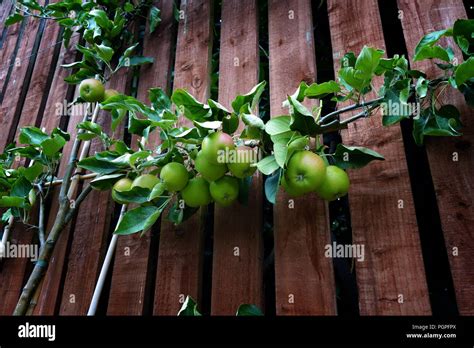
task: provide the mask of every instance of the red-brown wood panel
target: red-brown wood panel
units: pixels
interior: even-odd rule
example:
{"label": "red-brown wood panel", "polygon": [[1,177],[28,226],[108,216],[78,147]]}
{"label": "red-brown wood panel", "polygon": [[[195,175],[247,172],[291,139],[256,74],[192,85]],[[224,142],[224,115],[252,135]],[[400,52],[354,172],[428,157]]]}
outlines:
{"label": "red-brown wood panel", "polygon": [[[375,115],[371,118],[350,124],[348,130],[341,132],[343,143],[371,148],[385,156],[385,161],[373,162],[363,169],[350,171],[351,187],[349,194],[353,239],[353,243],[363,245],[365,249],[365,260],[356,264],[360,311],[361,315],[429,315],[431,312],[412,194],[400,126],[382,127],[381,115]],[[377,0],[354,1],[350,2],[329,0],[328,7],[335,70],[340,68],[339,60],[347,51],[354,51],[356,56],[364,45],[380,48],[385,48]],[[375,81],[375,86],[381,86],[381,79]],[[401,201],[404,208],[398,209]]]}
{"label": "red-brown wood panel", "polygon": [[[181,305],[180,300],[188,295],[199,301],[200,297],[203,253],[204,225],[202,220],[205,215],[205,207],[178,227],[163,219],[161,226],[157,276],[155,292],[154,314],[161,315],[176,315]],[[201,102],[205,102],[209,96],[210,84],[210,73],[212,38],[212,0],[182,0],[180,8],[180,14],[182,18],[179,23],[176,53],[174,88],[184,88]],[[182,119],[181,123],[186,125],[186,120]]]}
{"label": "red-brown wood panel", "polygon": [[[294,200],[294,208],[290,208],[289,197],[280,189],[274,210],[276,303],[276,313],[280,315],[336,315],[336,299],[332,259],[324,257],[324,247],[331,242],[330,235],[327,204],[313,194]],[[316,75],[315,53],[311,2],[307,0],[295,1],[283,1],[269,0],[269,11],[270,100],[271,117],[289,113],[287,109],[282,108],[282,103],[288,95],[294,92],[302,80],[310,83],[315,81]]]}
{"label": "red-brown wood panel", "polygon": [[[216,315],[234,315],[239,305],[243,303],[252,303],[262,308],[263,300],[262,265],[263,261],[262,234],[262,176],[257,172],[253,178],[249,194],[248,206],[236,203],[226,208],[215,206],[214,221],[214,243],[212,285],[212,295],[211,314]],[[219,102],[230,110],[232,100],[236,95],[248,92],[258,81],[258,67],[259,63],[258,46],[258,14],[257,1],[253,0],[240,1],[236,0],[224,0],[222,4],[219,75]]]}
{"label": "red-brown wood panel", "polygon": [[[453,104],[460,109],[463,126],[462,136],[457,138],[438,138],[426,140],[426,148],[437,199],[445,241],[449,258],[459,312],[463,315],[474,315],[474,248],[473,182],[472,177],[474,170],[474,156],[473,152],[474,134],[473,110],[467,106],[461,93],[451,90],[441,97],[444,103]],[[408,52],[411,60],[415,48],[420,38],[429,32],[444,29],[452,26],[457,18],[467,18],[463,2],[454,0],[424,1],[420,7],[416,2],[399,0],[398,5],[403,14],[401,19]],[[443,73],[431,61],[415,62],[411,61],[413,68],[428,72],[428,76],[433,78]],[[462,55],[456,49],[456,57],[461,61]],[[450,39],[449,44],[455,46]],[[457,160],[452,160],[457,156]]]}
{"label": "red-brown wood panel", "polygon": [[[3,130],[0,133],[0,149],[2,149],[11,141],[15,134],[17,123],[20,117],[24,98],[26,94],[26,89],[30,81],[31,75],[31,68],[30,61],[36,59],[31,56],[37,52],[38,47],[35,47],[35,43],[38,39],[38,31],[40,28],[41,21],[35,18],[27,18],[23,31],[15,31],[22,26],[19,22],[9,29],[6,43],[8,48],[4,52],[7,56],[2,58],[2,69],[9,69],[9,78],[2,79],[2,95],[0,107],[0,128]],[[14,42],[17,43],[17,39],[19,46],[14,58],[9,52]]]}
{"label": "red-brown wood panel", "polygon": [[[147,232],[145,235],[135,234],[118,238],[112,278],[111,290],[109,296],[109,304],[107,312],[110,315],[141,315],[144,311],[144,305],[147,301],[145,291],[150,270],[148,267],[150,255],[151,232]],[[168,92],[170,87],[171,64],[173,53],[174,28],[176,22],[173,15],[173,0],[156,1],[154,5],[161,9],[161,23],[154,33],[150,33],[148,27],[146,30],[143,55],[156,59],[153,64],[146,65],[141,68],[137,96],[139,100],[148,103],[148,88],[159,87]],[[159,140],[157,131],[149,140],[148,147],[158,146]],[[137,138],[133,137],[132,146],[136,147]]]}

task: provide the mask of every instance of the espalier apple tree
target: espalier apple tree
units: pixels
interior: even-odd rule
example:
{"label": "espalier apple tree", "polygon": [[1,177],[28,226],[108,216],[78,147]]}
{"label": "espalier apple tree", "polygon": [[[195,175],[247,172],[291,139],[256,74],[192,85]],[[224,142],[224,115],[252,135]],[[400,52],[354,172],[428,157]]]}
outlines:
{"label": "espalier apple tree", "polygon": [[[349,123],[373,116],[380,117],[384,126],[391,126],[405,119],[413,121],[413,137],[420,146],[426,136],[461,136],[460,113],[454,105],[441,104],[440,97],[450,87],[462,93],[470,106],[474,105],[474,20],[457,20],[453,27],[425,35],[416,47],[414,60],[434,59],[441,72],[437,78],[430,78],[422,71],[409,69],[405,56],[384,57],[384,50],[365,46],[358,54],[349,51],[342,59],[337,81],[308,84],[302,82],[294,93],[282,102],[289,112],[265,122],[257,115],[258,103],[266,84],[263,80],[246,94],[236,96],[229,109],[213,100],[198,101],[184,89],[176,89],[170,97],[159,88],[150,88],[147,103],[118,91],[105,89],[106,82],[120,69],[153,62],[151,58],[136,55],[138,44],[130,29],[135,18],[147,13],[151,32],[159,25],[159,10],[148,1],[130,2],[65,0],[41,6],[34,0],[16,2],[16,11],[7,20],[7,25],[20,21],[25,15],[55,20],[63,27],[63,36],[66,46],[72,35],[80,35],[84,43],[75,46],[82,55],[81,60],[68,65],[74,72],[65,79],[67,83],[79,84],[80,95],[74,103],[94,102],[95,112],[79,124],[75,139],[59,128],[47,133],[33,126],[21,128],[18,144],[9,145],[0,157],[0,206],[6,209],[2,220],[35,224],[42,235],[40,256],[23,291],[15,314],[24,314],[47,265],[58,236],[91,190],[110,190],[112,199],[121,204],[135,206],[123,215],[114,233],[122,235],[147,231],[168,207],[165,218],[178,225],[203,206],[213,202],[222,206],[230,206],[239,200],[244,205],[252,176],[257,169],[266,176],[265,191],[267,199],[274,204],[280,185],[291,197],[315,192],[323,199],[331,201],[347,194],[350,183],[345,170],[359,168],[374,160],[384,160],[382,155],[368,148],[339,144],[332,153],[320,140],[322,134],[346,129]],[[39,195],[40,212],[44,210],[44,202],[54,184],[60,184],[59,209],[55,222],[50,231],[45,231],[44,223],[29,222],[28,214]],[[105,132],[95,120],[99,108],[109,112],[112,131],[125,126],[129,133],[142,139],[136,144],[128,144]],[[67,193],[71,186],[72,174],[78,169],[87,170],[94,179],[85,184],[74,205],[70,204]],[[322,103],[309,110],[305,105],[305,99],[327,98],[350,105],[322,115]],[[96,139],[103,144],[103,150],[85,158],[77,158],[80,144]],[[440,38],[449,38],[462,52],[463,60],[455,64],[453,48],[438,45]],[[63,155],[69,157],[67,170],[63,178],[55,178],[58,165]],[[75,141],[70,154],[60,153],[67,141]],[[376,91],[372,81],[377,75],[383,78],[383,85]],[[148,146],[150,137],[160,138],[160,144],[154,147]],[[24,159],[29,165],[13,166],[15,157]],[[179,118],[187,119],[189,126],[180,126]],[[376,92],[377,98],[367,100],[368,94]],[[239,122],[244,124],[243,132],[237,132]],[[343,113],[351,113],[349,117],[339,118]]]}

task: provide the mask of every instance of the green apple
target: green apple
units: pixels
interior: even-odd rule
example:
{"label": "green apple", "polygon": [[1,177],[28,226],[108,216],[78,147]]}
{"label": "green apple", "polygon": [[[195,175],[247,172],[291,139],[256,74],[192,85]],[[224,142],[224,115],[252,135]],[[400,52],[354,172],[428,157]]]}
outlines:
{"label": "green apple", "polygon": [[103,84],[99,80],[92,78],[83,80],[80,84],[79,89],[80,96],[84,101],[89,102],[99,102],[103,101],[104,97],[105,89]]}
{"label": "green apple", "polygon": [[195,168],[206,180],[210,181],[214,181],[220,178],[225,175],[228,170],[226,164],[215,164],[209,161],[205,155],[200,150],[196,156],[195,163]]}
{"label": "green apple", "polygon": [[150,174],[143,174],[134,179],[132,183],[131,188],[138,187],[145,188],[151,190],[152,190],[154,186],[160,182],[159,178],[154,175]]}
{"label": "green apple", "polygon": [[[226,163],[225,158],[225,153],[230,150],[233,150],[235,147],[233,140],[231,136],[223,132],[215,132],[210,134],[203,139],[202,144],[201,150],[203,154],[211,163],[218,164],[222,164]],[[218,160],[222,158],[224,160]]]}
{"label": "green apple", "polygon": [[188,172],[183,164],[176,162],[170,162],[161,169],[160,176],[161,179],[168,191],[173,192],[179,191],[186,187],[189,179],[189,175]]}
{"label": "green apple", "polygon": [[250,147],[244,146],[240,146],[232,152],[236,155],[231,157],[227,165],[230,171],[235,177],[240,178],[244,178],[252,175],[256,171],[257,167],[251,166],[251,164],[256,163],[256,151]]}
{"label": "green apple", "polygon": [[31,206],[35,206],[34,205],[36,201],[36,193],[34,189],[33,188],[29,191],[28,198],[29,202]]}
{"label": "green apple", "polygon": [[119,95],[120,94],[117,90],[113,89],[106,89],[104,93],[104,100],[108,100],[107,99],[116,95]]}
{"label": "green apple", "polygon": [[316,190],[322,183],[324,179],[326,171],[326,165],[320,156],[310,151],[302,150],[304,151],[298,151],[293,154],[288,162],[287,168],[285,172],[285,179],[287,184],[297,192],[306,193]]}
{"label": "green apple", "polygon": [[210,183],[210,191],[211,195],[215,202],[222,206],[226,207],[231,205],[237,198],[239,194],[239,184],[238,180],[234,177],[229,176],[225,176],[216,181]]}
{"label": "green apple", "polygon": [[126,204],[127,203],[122,201],[116,196],[116,192],[122,192],[131,190],[133,182],[128,178],[122,178],[115,183],[112,188],[112,197],[115,202],[122,204]]}
{"label": "green apple", "polygon": [[285,177],[283,174],[281,181],[281,185],[286,193],[290,196],[293,197],[298,197],[303,195],[305,193],[303,192],[302,192],[287,184]]}
{"label": "green apple", "polygon": [[342,169],[333,165],[331,165],[326,168],[326,174],[324,179],[320,187],[316,189],[316,193],[322,198],[329,201],[332,201],[347,194],[349,189],[350,183],[349,178],[346,172]]}
{"label": "green apple", "polygon": [[190,207],[197,207],[207,205],[212,202],[212,198],[209,189],[209,183],[202,177],[196,177],[189,180],[185,188],[181,191],[181,195],[185,203]]}

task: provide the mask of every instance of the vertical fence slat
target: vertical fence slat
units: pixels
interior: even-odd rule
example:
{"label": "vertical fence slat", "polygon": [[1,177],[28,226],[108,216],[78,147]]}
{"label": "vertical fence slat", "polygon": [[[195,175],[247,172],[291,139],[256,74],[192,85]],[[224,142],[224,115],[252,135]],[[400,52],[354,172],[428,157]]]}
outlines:
{"label": "vertical fence slat", "polygon": [[[276,313],[282,315],[332,315],[336,313],[336,299],[332,259],[324,257],[324,246],[330,243],[330,236],[327,205],[313,194],[305,197],[294,199],[294,209],[289,208],[289,197],[280,189],[274,209],[276,303]],[[315,50],[313,36],[313,27],[311,2],[306,0],[291,2],[269,0],[269,7],[270,100],[271,113],[272,117],[288,113],[281,106],[287,95],[294,93],[299,84],[303,80],[309,83],[314,82],[316,75]]]}
{"label": "vertical fence slat", "polygon": [[[108,315],[140,315],[144,313],[144,306],[147,302],[145,291],[149,274],[152,270],[148,268],[150,255],[151,232],[149,231],[143,236],[136,234],[125,236],[120,236],[118,240],[113,270],[111,287],[109,298]],[[173,0],[168,0],[156,1],[154,5],[161,10],[161,23],[154,33],[150,34],[147,26],[144,42],[143,56],[154,57],[155,63],[141,66],[138,87],[138,99],[148,104],[148,88],[159,87],[168,93],[170,86],[170,76],[173,45],[175,20],[173,14]],[[155,136],[149,140],[148,147],[156,146],[159,142],[159,136]],[[132,147],[136,144],[137,138],[133,137]],[[124,253],[126,247],[129,253]]]}
{"label": "vertical fence slat", "polygon": [[[23,99],[21,98],[25,96],[25,89],[29,82],[30,61],[36,57],[29,57],[35,53],[35,45],[41,21],[35,18],[26,18],[22,35],[18,35],[19,31],[15,31],[21,27],[21,23],[17,23],[13,27],[8,28],[7,47],[11,48],[14,41],[16,44],[18,39],[20,45],[14,59],[10,60],[11,56],[2,57],[2,68],[10,69],[11,73],[8,79],[3,79],[2,88],[3,98],[0,107],[0,126],[2,130],[0,133],[0,149],[4,148],[15,134],[17,122],[20,116]],[[6,49],[5,54],[13,53]]]}
{"label": "vertical fence slat", "polygon": [[[365,261],[356,263],[360,310],[362,315],[430,315],[430,306],[416,219],[401,131],[399,126],[382,127],[380,115],[350,124],[348,130],[341,133],[344,144],[369,147],[385,156],[385,162],[373,162],[363,169],[349,171],[352,184],[349,194],[353,239],[353,243],[365,245]],[[330,0],[328,6],[333,52],[335,52],[334,65],[336,70],[340,68],[339,60],[347,51],[354,51],[356,56],[364,45],[380,48],[385,48],[378,6],[376,0],[347,2]],[[374,82],[380,86],[381,79]],[[403,204],[403,208],[399,210],[399,204]],[[402,295],[403,301],[398,302]]]}
{"label": "vertical fence slat", "polygon": [[[459,92],[451,90],[441,96],[443,103],[452,104],[459,108],[463,125],[463,136],[451,139],[445,138],[427,139],[426,148],[432,177],[436,193],[440,216],[451,269],[459,312],[463,315],[474,315],[474,309],[474,250],[474,230],[472,173],[474,173],[474,157],[472,145],[474,141],[473,124],[472,120],[473,112],[467,105],[463,97]],[[398,5],[403,14],[402,23],[408,52],[410,59],[419,40],[426,33],[451,27],[456,19],[467,18],[463,2],[454,0],[424,1],[421,8],[413,2],[399,0]],[[427,71],[429,77],[439,76],[441,72],[431,61],[415,62],[411,60],[412,68]],[[460,61],[461,55],[457,49],[456,56]],[[453,160],[456,152],[458,160]]]}
{"label": "vertical fence slat", "polygon": [[[75,222],[71,247],[67,260],[67,271],[65,279],[60,309],[60,315],[83,315],[87,313],[101,267],[111,228],[111,223],[115,205],[110,195],[110,191],[99,191],[93,190],[84,201],[79,209]],[[107,86],[125,94],[129,93],[131,74],[128,69],[123,69],[113,75]],[[111,115],[101,110],[97,122],[106,133],[111,134]],[[103,150],[101,142],[93,139],[89,151],[89,156]],[[123,130],[119,127],[115,132],[116,138],[122,138]],[[90,181],[85,181],[82,185],[87,185]]]}
{"label": "vertical fence slat", "polygon": [[[182,297],[189,295],[198,301],[200,297],[203,251],[204,223],[205,209],[201,208],[199,212],[179,226],[175,226],[168,221],[163,220],[161,226],[157,276],[155,292],[154,314],[162,315],[176,315],[181,305],[179,301]],[[180,13],[183,17],[179,23],[176,53],[174,88],[186,88],[198,101],[205,102],[209,96],[210,82],[210,72],[212,37],[212,0],[183,0],[181,4]],[[183,119],[182,123],[186,123]]]}
{"label": "vertical fence slat", "polygon": [[[262,177],[257,172],[253,178],[247,206],[236,203],[230,207],[226,208],[216,206],[214,216],[214,239],[211,314],[216,315],[234,315],[239,305],[243,303],[252,303],[262,308],[262,251]],[[229,109],[235,95],[247,93],[258,81],[258,26],[257,22],[258,10],[256,0],[224,0],[222,4],[222,17],[219,74],[219,102]],[[234,255],[234,248],[238,248],[239,256]]]}
{"label": "vertical fence slat", "polygon": [[[31,32],[27,31],[24,35],[23,40],[19,42],[21,45],[16,56],[21,58],[21,63],[19,67],[14,67],[9,81],[7,81],[7,90],[1,106],[1,113],[0,119],[7,122],[9,128],[3,128],[0,137],[6,143],[0,144],[0,148],[6,145],[10,134],[14,134],[14,138],[16,141],[19,131],[16,122],[17,115],[21,113],[24,119],[20,121],[18,126],[29,124],[35,124],[38,115],[34,111],[34,106],[37,105],[37,100],[43,99],[45,81],[42,79],[49,74],[49,65],[44,66],[36,65],[39,67],[31,78],[31,83],[26,95],[21,93],[25,87],[23,81],[18,79],[26,79],[27,71],[30,59],[25,57],[33,52],[39,25],[33,25],[30,20],[26,26]],[[23,283],[24,277],[30,263],[30,259],[26,258],[15,258],[3,260],[2,270],[0,277],[2,298],[4,298],[3,304],[0,309],[0,313],[8,315],[12,313],[18,299]],[[33,243],[34,239],[34,230],[28,228],[20,222],[13,226],[10,242],[19,245],[29,245]],[[49,26],[49,31],[45,31],[46,36],[52,33],[53,28]],[[30,97],[29,99],[20,99],[21,96]],[[40,47],[46,45],[43,40]],[[32,218],[36,215],[32,212]],[[8,43],[12,44],[13,40]],[[40,84],[39,88],[35,88]]]}
{"label": "vertical fence slat", "polygon": [[[5,28],[5,22],[8,17],[11,13],[13,6],[13,2],[9,1],[3,1],[0,5],[0,38],[3,38],[3,31]],[[0,62],[0,66],[4,65],[2,63],[4,62]],[[1,45],[0,48],[2,48]]]}

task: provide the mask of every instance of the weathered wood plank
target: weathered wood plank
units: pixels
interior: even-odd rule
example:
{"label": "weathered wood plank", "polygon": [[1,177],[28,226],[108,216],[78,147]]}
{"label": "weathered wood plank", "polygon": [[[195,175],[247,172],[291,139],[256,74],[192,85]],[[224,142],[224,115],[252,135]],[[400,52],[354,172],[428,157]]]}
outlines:
{"label": "weathered wood plank", "polygon": [[[161,226],[157,276],[155,292],[154,314],[163,315],[176,315],[181,305],[180,300],[189,295],[198,301],[200,300],[204,233],[204,224],[201,220],[205,213],[204,208],[179,226],[175,226],[168,221],[163,220]],[[176,54],[174,88],[184,88],[201,102],[205,102],[209,96],[210,84],[210,72],[212,37],[212,0],[182,0],[180,9],[184,18],[180,20],[178,31]],[[181,123],[186,125],[186,120],[182,119]]]}
{"label": "weathered wood plank", "polygon": [[[143,237],[138,234],[126,236],[119,236],[113,269],[111,289],[109,296],[108,315],[140,315],[144,313],[144,306],[147,302],[145,291],[150,270],[149,267],[151,232],[147,232]],[[144,56],[155,58],[154,64],[146,65],[141,68],[139,81],[137,99],[148,103],[148,88],[159,87],[168,93],[170,88],[171,67],[173,54],[173,47],[175,20],[173,14],[173,0],[164,0],[153,3],[161,10],[161,23],[154,33],[150,34],[148,27],[144,39]],[[149,140],[148,147],[158,146],[159,138],[156,131]],[[133,136],[132,146],[136,148],[137,137]]]}
{"label": "weathered wood plank", "polygon": [[[436,193],[440,216],[453,278],[459,312],[463,315],[474,315],[474,309],[474,241],[473,186],[471,177],[474,172],[474,157],[472,144],[474,143],[474,124],[472,120],[473,112],[466,104],[462,95],[458,92],[451,90],[441,97],[443,102],[455,105],[460,110],[463,127],[461,137],[449,139],[445,138],[427,139],[426,148],[432,177]],[[457,18],[467,18],[463,2],[454,0],[424,1],[421,7],[415,3],[408,1],[398,0],[399,9],[403,12],[402,24],[408,52],[411,60],[415,47],[422,36],[429,32],[451,27]],[[416,62],[410,61],[413,68],[422,70],[427,72],[429,77],[439,76],[441,71],[430,61]],[[458,49],[455,56],[460,60],[462,57]],[[453,160],[456,153],[459,160]],[[453,46],[452,42],[448,43]]]}
{"label": "weathered wood plank", "polygon": [[[274,210],[275,258],[276,301],[276,313],[282,315],[334,315],[336,311],[336,299],[332,260],[324,256],[324,246],[330,243],[330,237],[327,204],[313,195],[294,200],[294,209],[289,209],[289,197],[280,190]],[[316,71],[311,2],[306,0],[290,2],[269,0],[269,44],[270,66],[270,107],[272,117],[288,113],[282,106],[282,102],[288,94],[292,94],[302,80],[310,83],[315,81]]]}
{"label": "weathered wood plank", "polygon": [[[262,177],[257,172],[254,176],[249,193],[249,200],[247,206],[237,203],[227,208],[215,206],[214,221],[214,242],[211,311],[213,315],[234,315],[239,305],[243,303],[252,303],[262,308],[263,300],[262,265],[263,261],[262,227]],[[231,102],[236,95],[248,92],[258,81],[258,66],[259,62],[258,45],[257,2],[253,0],[240,1],[234,0],[224,0],[222,6],[221,40],[220,41],[219,102],[230,110]],[[234,248],[238,248],[239,256],[234,255]],[[243,129],[242,123],[239,132]]]}
{"label": "weathered wood plank", "polygon": [[[350,124],[348,130],[341,132],[344,144],[364,146],[375,150],[384,155],[386,160],[382,162],[373,163],[362,169],[350,171],[351,185],[349,196],[353,237],[353,244],[365,245],[365,261],[356,263],[360,311],[361,315],[429,315],[431,312],[413,200],[401,131],[399,126],[384,128],[381,123],[381,117],[376,115],[369,119]],[[335,70],[340,68],[339,60],[347,51],[354,51],[357,55],[364,45],[380,48],[385,48],[378,5],[376,0],[347,2],[330,0],[328,6]],[[375,81],[375,86],[381,86],[381,79]],[[398,209],[401,201],[404,209]]]}
{"label": "weathered wood plank", "polygon": [[[4,52],[6,56],[2,56],[2,73],[10,74],[8,79],[2,79],[2,92],[0,110],[0,128],[3,130],[0,133],[0,149],[3,149],[14,137],[16,131],[17,123],[20,117],[23,101],[27,91],[26,89],[30,81],[32,72],[32,62],[35,58],[30,56],[38,51],[39,41],[38,31],[43,27],[42,21],[35,18],[27,18],[22,34],[18,36],[21,31],[16,31],[22,27],[20,23],[16,24],[8,30],[7,45],[8,49]],[[14,49],[9,53],[14,42],[20,45],[14,57]]]}

